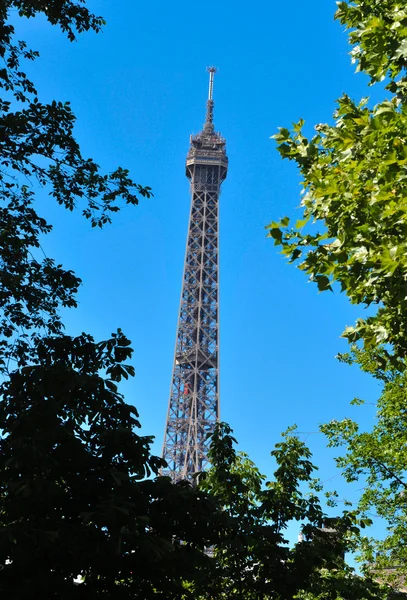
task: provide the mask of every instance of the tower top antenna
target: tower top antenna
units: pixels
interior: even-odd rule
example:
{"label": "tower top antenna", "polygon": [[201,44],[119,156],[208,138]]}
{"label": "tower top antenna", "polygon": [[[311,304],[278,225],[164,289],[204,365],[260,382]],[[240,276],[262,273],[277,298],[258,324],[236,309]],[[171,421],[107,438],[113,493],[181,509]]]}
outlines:
{"label": "tower top antenna", "polygon": [[214,106],[213,95],[214,75],[217,71],[217,67],[211,66],[206,68],[209,73],[209,87],[207,104],[206,117],[205,121],[204,130],[207,133],[213,133],[214,129],[213,122],[213,110]]}
{"label": "tower top antenna", "polygon": [[217,68],[213,66],[209,66],[211,67],[207,67],[207,71],[208,71],[210,75],[209,80],[209,88],[208,99],[209,101],[213,101],[213,89],[214,79],[214,75],[217,71]]}

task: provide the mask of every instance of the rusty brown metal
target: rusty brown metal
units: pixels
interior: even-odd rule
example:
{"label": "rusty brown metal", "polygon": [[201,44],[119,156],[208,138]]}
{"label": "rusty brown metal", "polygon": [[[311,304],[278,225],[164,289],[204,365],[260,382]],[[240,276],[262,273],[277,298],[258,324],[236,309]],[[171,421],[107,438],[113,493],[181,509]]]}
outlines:
{"label": "rusty brown metal", "polygon": [[228,162],[225,139],[213,129],[213,80],[216,69],[209,66],[209,90],[205,122],[202,132],[190,138],[190,146],[186,161],[186,173],[191,185],[191,204],[177,332],[172,377],[163,448],[163,456],[168,466],[162,472],[176,481],[183,479],[193,480],[193,475],[205,469],[208,464],[208,437],[219,417],[219,297],[218,283],[219,263],[218,210],[221,184],[227,176]]}

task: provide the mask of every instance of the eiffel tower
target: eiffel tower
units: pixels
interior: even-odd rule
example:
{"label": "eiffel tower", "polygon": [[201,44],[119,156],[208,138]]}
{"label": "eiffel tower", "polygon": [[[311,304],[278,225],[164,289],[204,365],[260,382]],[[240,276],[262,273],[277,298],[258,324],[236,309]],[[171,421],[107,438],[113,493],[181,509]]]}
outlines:
{"label": "eiffel tower", "polygon": [[215,131],[213,121],[213,88],[215,67],[209,67],[209,92],[206,107],[206,117],[203,129],[199,134],[190,137],[190,146],[186,161],[186,175],[189,180],[192,195],[175,352],[172,379],[163,449],[163,457],[168,465],[163,474],[168,475],[175,481],[182,479],[193,480],[193,475],[205,469],[208,463],[208,434],[212,432],[219,417],[219,307],[218,284],[219,259],[218,242],[218,208],[221,184],[226,178],[228,164],[225,139]]}

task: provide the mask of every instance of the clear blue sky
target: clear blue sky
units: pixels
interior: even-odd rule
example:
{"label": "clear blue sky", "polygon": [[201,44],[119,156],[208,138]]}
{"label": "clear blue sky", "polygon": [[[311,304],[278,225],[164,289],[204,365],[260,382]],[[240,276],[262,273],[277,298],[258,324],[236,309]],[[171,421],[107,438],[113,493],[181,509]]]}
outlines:
{"label": "clear blue sky", "polygon": [[[44,242],[46,252],[83,277],[79,308],[65,316],[69,333],[89,332],[101,340],[120,326],[133,341],[136,379],[122,387],[127,399],[139,409],[144,433],[156,436],[155,452],[161,451],[171,375],[190,198],[184,166],[190,134],[200,131],[204,118],[207,83],[206,65],[214,64],[220,68],[215,81],[215,126],[226,136],[230,167],[221,198],[221,417],[233,426],[240,445],[268,475],[271,469],[269,451],[287,426],[297,422],[300,431],[315,432],[322,421],[358,415],[369,425],[369,409],[348,407],[354,395],[372,401],[378,394],[378,386],[366,376],[335,361],[335,354],[347,348],[339,334],[364,311],[350,306],[343,295],[319,292],[303,275],[288,264],[265,235],[265,224],[286,214],[296,217],[299,200],[299,177],[293,164],[282,162],[269,136],[303,116],[308,133],[316,123],[330,121],[336,99],[345,91],[355,99],[369,94],[365,77],[355,74],[348,55],[347,37],[334,19],[334,0],[259,2],[144,2],[103,0],[89,4],[108,21],[102,35],[84,34],[72,45],[42,19],[20,22],[19,29],[41,55],[32,71],[43,99],[70,100],[78,119],[76,133],[84,152],[109,171],[118,165],[128,167],[136,180],[153,188],[155,197],[118,214],[113,225],[101,232],[92,230],[79,214],[69,214],[44,196],[43,210],[56,227]],[[337,475],[320,433],[307,436],[324,480]],[[340,477],[329,482],[341,489]]]}

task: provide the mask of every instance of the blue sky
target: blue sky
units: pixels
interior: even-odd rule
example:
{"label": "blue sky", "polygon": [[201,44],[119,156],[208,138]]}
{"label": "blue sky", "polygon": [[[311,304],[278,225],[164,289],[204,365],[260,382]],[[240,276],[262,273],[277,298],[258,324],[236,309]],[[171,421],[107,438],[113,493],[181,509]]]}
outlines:
{"label": "blue sky", "polygon": [[264,225],[286,214],[297,218],[299,199],[299,177],[293,165],[281,160],[270,137],[278,128],[304,117],[308,134],[315,124],[331,120],[336,100],[344,91],[356,99],[378,93],[350,64],[346,34],[334,19],[335,1],[247,2],[144,2],[103,0],[89,4],[108,21],[103,34],[85,34],[73,45],[42,19],[19,22],[18,29],[42,55],[31,70],[43,100],[70,100],[77,119],[76,134],[85,155],[91,156],[107,171],[119,165],[129,168],[135,180],[152,187],[156,197],[124,210],[105,231],[94,231],[78,214],[68,214],[44,194],[41,199],[42,211],[54,225],[54,232],[43,241],[44,250],[83,277],[79,308],[66,314],[67,331],[73,334],[85,331],[102,340],[120,326],[133,341],[136,378],[122,387],[128,401],[138,406],[144,433],[156,436],[155,452],[161,452],[171,375],[190,198],[184,165],[190,133],[197,133],[203,124],[207,89],[206,66],[213,64],[220,68],[215,80],[215,126],[226,137],[230,165],[220,204],[221,234],[221,417],[232,425],[241,446],[268,476],[272,474],[269,454],[281,431],[296,422],[313,451],[323,480],[329,480],[328,486],[344,489],[321,434],[316,434],[319,424],[332,418],[359,417],[366,427],[371,423],[371,409],[348,406],[355,395],[373,401],[379,392],[377,384],[354,368],[339,364],[334,356],[347,348],[340,332],[365,311],[351,306],[343,295],[318,292],[305,276],[288,264],[266,236]]}

